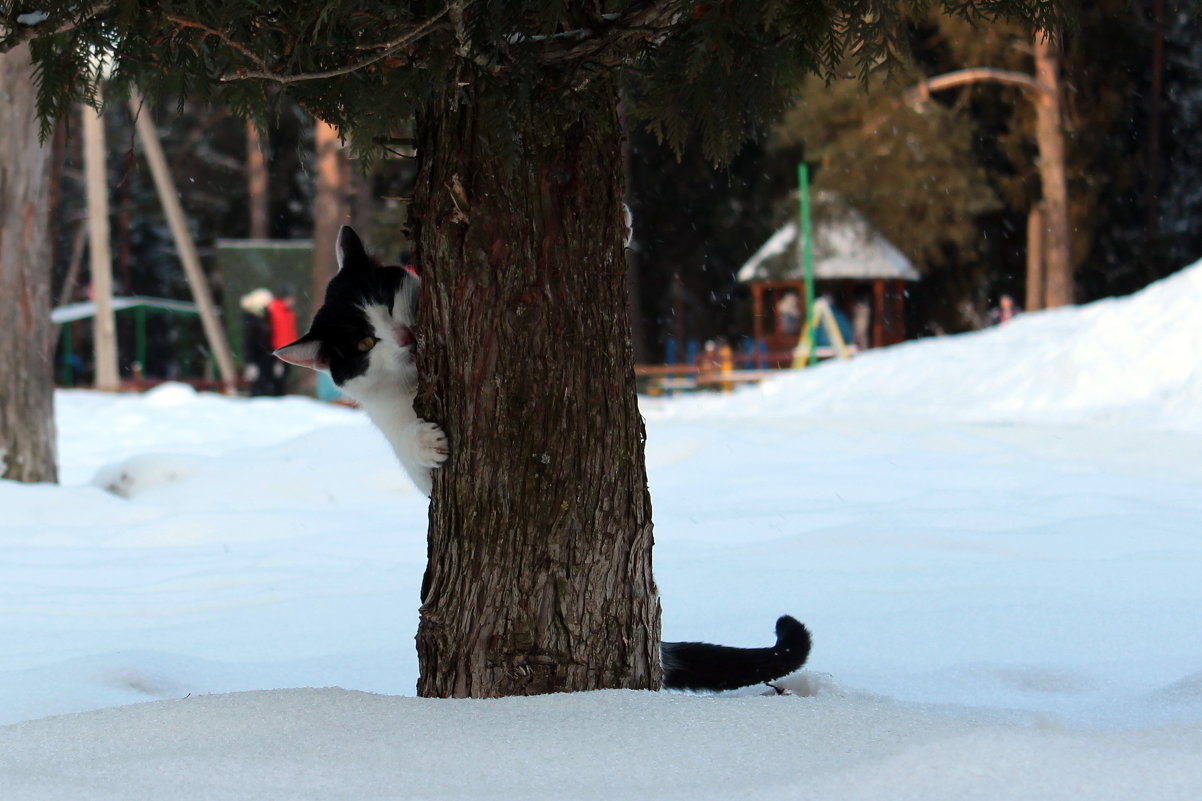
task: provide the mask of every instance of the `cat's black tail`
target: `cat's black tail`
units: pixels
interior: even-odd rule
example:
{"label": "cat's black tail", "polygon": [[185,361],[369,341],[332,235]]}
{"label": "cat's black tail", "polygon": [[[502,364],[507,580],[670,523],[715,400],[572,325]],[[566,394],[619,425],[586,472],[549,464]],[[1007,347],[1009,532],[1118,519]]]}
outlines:
{"label": "cat's black tail", "polygon": [[714,691],[729,690],[770,681],[784,676],[800,668],[808,657],[811,646],[810,634],[804,625],[792,617],[786,615],[779,618],[776,624],[777,641],[775,646],[767,648],[740,648],[696,642],[662,643],[661,648],[665,688],[698,691]]}

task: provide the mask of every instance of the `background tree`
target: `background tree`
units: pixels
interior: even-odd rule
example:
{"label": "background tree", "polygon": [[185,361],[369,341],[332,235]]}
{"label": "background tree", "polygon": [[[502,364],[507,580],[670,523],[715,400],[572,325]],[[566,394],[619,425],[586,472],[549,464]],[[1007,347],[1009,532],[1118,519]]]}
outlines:
{"label": "background tree", "polygon": [[1073,298],[1073,264],[1071,256],[1062,105],[1063,88],[1061,79],[1060,44],[1052,34],[1037,31],[1033,45],[1033,74],[984,66],[977,66],[920,79],[917,84],[900,95],[898,101],[915,107],[929,100],[931,94],[982,83],[995,83],[1020,89],[1035,108],[1035,137],[1041,196],[1039,201],[1029,212],[1027,252],[1027,310],[1072,304]]}
{"label": "background tree", "polygon": [[[223,279],[214,249],[215,238],[250,236],[256,229],[276,238],[302,238],[311,236],[314,187],[311,160],[313,119],[289,100],[280,98],[260,143],[271,155],[257,172],[268,179],[256,178],[257,191],[252,192],[247,179],[247,131],[244,123],[225,110],[192,98],[167,95],[145,105],[153,118],[209,282],[219,294]],[[121,295],[141,295],[190,300],[191,294],[148,166],[136,144],[133,118],[126,104],[112,101],[105,110],[109,194],[112,199],[111,231],[114,289]],[[85,299],[90,279],[82,269],[69,269],[88,260],[76,257],[75,235],[82,230],[85,210],[79,115],[73,111],[69,125],[61,126],[61,202],[54,204],[52,228],[59,232],[58,253],[54,263],[55,296],[61,304]],[[147,315],[143,375],[150,379],[170,379],[201,373],[208,354],[198,323],[164,315]],[[119,366],[123,379],[131,379],[136,353],[136,320],[132,314],[117,315]],[[91,352],[89,325],[76,324],[70,328],[73,353],[85,357]],[[60,382],[88,383],[91,365],[85,361],[69,374],[60,370]],[[223,300],[236,308],[237,297]]]}
{"label": "background tree", "polygon": [[[1108,0],[1083,12],[1080,34],[1066,37],[1064,67],[1069,128],[1070,185],[1079,301],[1131,292],[1196,260],[1202,253],[1202,229],[1196,224],[1199,207],[1199,159],[1194,146],[1202,113],[1198,92],[1201,64],[1202,22],[1196,2],[1166,3],[1163,16],[1155,14],[1155,2],[1128,4]],[[1160,59],[1157,55],[1157,38],[1164,39]]]}
{"label": "background tree", "polygon": [[[898,43],[901,16],[897,2],[875,3],[871,14],[858,0],[747,3],[539,1],[303,2],[277,6],[230,1],[145,3],[115,0],[102,4],[50,3],[45,19],[6,20],[9,41],[32,36],[42,75],[40,110],[50,118],[87,93],[95,52],[111,56],[115,84],[214,95],[242,115],[260,112],[279,85],[362,148],[394,139],[398,124],[413,119],[419,166],[410,219],[423,290],[419,361],[426,378],[418,412],[443,424],[451,440],[452,458],[436,475],[418,644],[422,694],[478,696],[616,687],[651,688],[659,686],[659,608],[651,567],[651,521],[627,316],[619,81],[629,79],[626,113],[677,148],[695,134],[709,158],[728,158],[755,123],[782,110],[802,76],[852,61],[865,72]],[[1026,11],[1045,26],[1058,22],[1054,4],[983,0],[976,6],[945,0],[947,8]]]}
{"label": "background tree", "polygon": [[[964,330],[986,324],[986,310],[1004,292],[1021,299],[1026,293],[1027,215],[1041,197],[1035,108],[1020,88],[983,82],[936,94],[920,110],[943,121],[946,144],[935,144],[910,106],[893,104],[896,114],[885,114],[890,100],[921,79],[985,64],[1008,71],[1032,73],[1034,51],[1029,30],[1015,24],[970,25],[959,17],[933,14],[915,18],[908,27],[909,64],[886,82],[884,74],[870,78],[867,91],[857,91],[854,81],[810,82],[778,131],[774,143],[802,149],[818,166],[816,185],[842,192],[911,257],[924,275],[907,304],[911,333]],[[1191,262],[1202,252],[1202,234],[1184,209],[1196,196],[1197,174],[1188,144],[1199,120],[1197,82],[1199,19],[1182,4],[1173,4],[1160,20],[1165,34],[1162,60],[1156,62],[1154,3],[1134,4],[1105,0],[1085,8],[1062,36],[1065,150],[1074,293],[1078,302],[1134,290]],[[943,150],[934,182],[926,179],[927,161],[939,152]],[[924,216],[917,227],[908,217],[941,205],[948,213]],[[983,206],[957,193],[965,185],[987,202]],[[1172,158],[1173,170],[1156,169],[1156,162]],[[915,236],[935,246],[923,247]]]}
{"label": "background tree", "polygon": [[50,296],[51,291],[49,209],[51,148],[39,142],[32,66],[27,47],[22,46],[0,55],[0,321],[0,408],[0,478],[31,482],[57,480],[51,351]]}
{"label": "background tree", "polygon": [[[871,77],[866,85],[850,80],[837,81],[825,90],[818,78],[808,81],[799,103],[784,116],[774,133],[773,146],[804,156],[814,165],[813,189],[836,194],[868,217],[874,226],[924,270],[924,282],[940,285],[932,294],[973,295],[981,279],[980,218],[1003,207],[997,190],[991,185],[975,151],[976,130],[973,119],[958,106],[929,103],[911,105],[898,102],[902,94],[922,77],[916,64]],[[935,325],[954,330],[963,326],[959,311],[953,307],[929,314]],[[777,211],[778,221],[796,214],[796,198],[790,195]]]}
{"label": "background tree", "polygon": [[348,186],[347,166],[341,152],[338,130],[320,120],[315,124],[314,143],[314,170],[315,174],[313,206],[313,260],[312,297],[321,297],[327,283],[337,271],[335,248],[339,227],[346,222]]}
{"label": "background tree", "polygon": [[679,152],[657,141],[653,133],[640,128],[629,132],[629,204],[633,212],[634,234],[628,255],[635,267],[638,284],[641,362],[662,362],[668,337],[682,342],[723,337],[732,341],[752,330],[749,316],[741,313],[750,306],[740,302],[747,293],[734,277],[742,263],[775,229],[777,200],[796,186],[796,153],[766,151],[767,129],[766,125],[724,165],[717,166],[706,157],[698,137],[690,137]]}
{"label": "background tree", "polygon": [[264,139],[253,121],[247,120],[245,124],[246,136],[246,171],[249,238],[256,239],[270,239],[270,204],[269,191],[270,175],[267,165],[267,157],[264,151]]}

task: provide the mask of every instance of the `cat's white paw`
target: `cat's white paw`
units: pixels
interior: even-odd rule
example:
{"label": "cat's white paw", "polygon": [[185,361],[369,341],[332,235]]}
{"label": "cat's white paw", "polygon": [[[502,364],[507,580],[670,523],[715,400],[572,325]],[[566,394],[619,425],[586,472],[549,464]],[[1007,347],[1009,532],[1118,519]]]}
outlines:
{"label": "cat's white paw", "polygon": [[436,423],[418,419],[416,439],[417,447],[417,455],[420,463],[423,467],[432,468],[438,467],[448,458],[449,452],[448,441],[444,431]]}

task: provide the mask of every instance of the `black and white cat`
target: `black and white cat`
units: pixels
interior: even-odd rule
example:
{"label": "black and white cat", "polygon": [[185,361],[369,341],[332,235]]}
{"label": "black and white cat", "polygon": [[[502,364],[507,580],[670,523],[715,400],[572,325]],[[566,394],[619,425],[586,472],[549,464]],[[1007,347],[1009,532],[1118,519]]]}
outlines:
{"label": "black and white cat", "polygon": [[[295,365],[328,373],[343,392],[358,402],[389,441],[406,471],[421,490],[429,495],[432,484],[431,471],[447,459],[449,443],[438,425],[418,418],[413,406],[417,388],[417,371],[413,348],[420,279],[410,268],[379,265],[370,258],[356,232],[344,225],[339,232],[337,247],[339,271],[329,282],[324,301],[305,336],[275,352],[276,357]],[[777,644],[767,648],[738,648],[695,642],[661,643],[665,688],[716,692],[775,680],[800,668],[808,658],[811,642],[807,628],[791,616],[781,616],[776,623]]]}
{"label": "black and white cat", "polygon": [[418,418],[412,405],[417,391],[417,370],[413,351],[414,339],[413,330],[421,284],[415,272],[399,266],[379,266],[370,259],[359,237],[348,225],[340,228],[337,245],[338,272],[328,284],[323,305],[318,309],[308,332],[298,340],[275,351],[276,357],[291,364],[328,373],[343,393],[357,401],[388,440],[405,470],[420,490],[429,496],[432,486],[431,470],[446,460],[448,453],[446,436],[438,425]]}

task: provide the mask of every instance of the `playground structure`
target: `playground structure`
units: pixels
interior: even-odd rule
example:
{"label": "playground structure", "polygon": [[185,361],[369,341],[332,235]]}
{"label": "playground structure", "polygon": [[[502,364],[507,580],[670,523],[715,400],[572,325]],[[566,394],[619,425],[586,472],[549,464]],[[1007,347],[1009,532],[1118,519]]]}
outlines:
{"label": "playground structure", "polygon": [[[161,314],[179,318],[199,320],[200,310],[195,302],[144,296],[110,297],[110,308],[114,314],[130,313],[133,317],[134,339],[134,358],[130,365],[131,380],[119,386],[141,389],[165,379],[147,379],[146,370],[149,363],[150,341],[148,319],[150,314]],[[83,364],[77,357],[75,323],[95,319],[98,305],[92,301],[82,301],[57,307],[51,311],[51,319],[58,332],[58,385],[72,387],[80,381]],[[172,349],[177,361],[178,375],[172,376],[172,380],[184,380],[198,387],[220,389],[223,383],[216,377],[210,360],[203,357],[198,346],[204,339],[202,331],[197,331],[195,325],[177,326],[181,343]]]}
{"label": "playground structure", "polygon": [[[839,322],[851,321],[840,327],[853,350],[883,347],[905,340],[904,312],[906,284],[921,278],[907,257],[870,225],[861,213],[828,193],[816,193],[812,243],[812,291],[826,303],[828,313]],[[754,341],[763,342],[776,366],[792,365],[794,349],[805,346],[803,334],[813,330],[802,307],[797,324],[790,325],[788,298],[804,297],[807,292],[801,226],[793,219],[777,230],[740,269],[736,277],[752,290]],[[820,336],[813,345],[824,345]],[[833,337],[828,336],[826,344],[833,345]]]}
{"label": "playground structure", "polygon": [[738,352],[728,342],[710,341],[702,349],[695,340],[687,343],[683,360],[678,360],[675,340],[669,340],[666,363],[662,365],[638,365],[635,369],[640,392],[647,394],[659,394],[702,389],[716,389],[728,391],[741,384],[755,383],[779,371],[782,366],[804,367],[813,360],[829,358],[849,359],[856,349],[847,342],[830,306],[823,297],[815,301],[810,331],[801,336],[795,349],[787,354],[770,354],[764,341],[745,338]]}
{"label": "playground structure", "polygon": [[825,358],[849,358],[860,350],[892,345],[905,340],[904,309],[907,282],[919,281],[920,275],[904,255],[868,223],[864,216],[829,193],[816,193],[813,225],[811,226],[807,171],[799,167],[800,216],[779,228],[742,266],[736,277],[751,289],[753,330],[737,349],[719,342],[705,352],[695,343],[684,344],[684,354],[675,340],[668,340],[664,365],[641,365],[636,368],[641,390],[653,393],[706,388],[729,389],[739,384],[757,382],[780,368],[803,367]]}
{"label": "playground structure", "polygon": [[[93,383],[97,389],[112,391],[121,390],[115,315],[117,308],[113,292],[111,249],[109,239],[109,211],[104,124],[101,114],[90,106],[83,106],[82,111],[83,150],[87,199],[87,226],[91,269],[90,312],[87,316],[92,317]],[[146,160],[183,269],[222,390],[228,393],[236,392],[238,379],[232,353],[219,320],[219,314],[208,285],[149,109],[137,95],[130,98],[130,110],[134,117],[136,134]],[[131,308],[147,308],[146,297]],[[137,328],[145,336],[145,324]]]}

